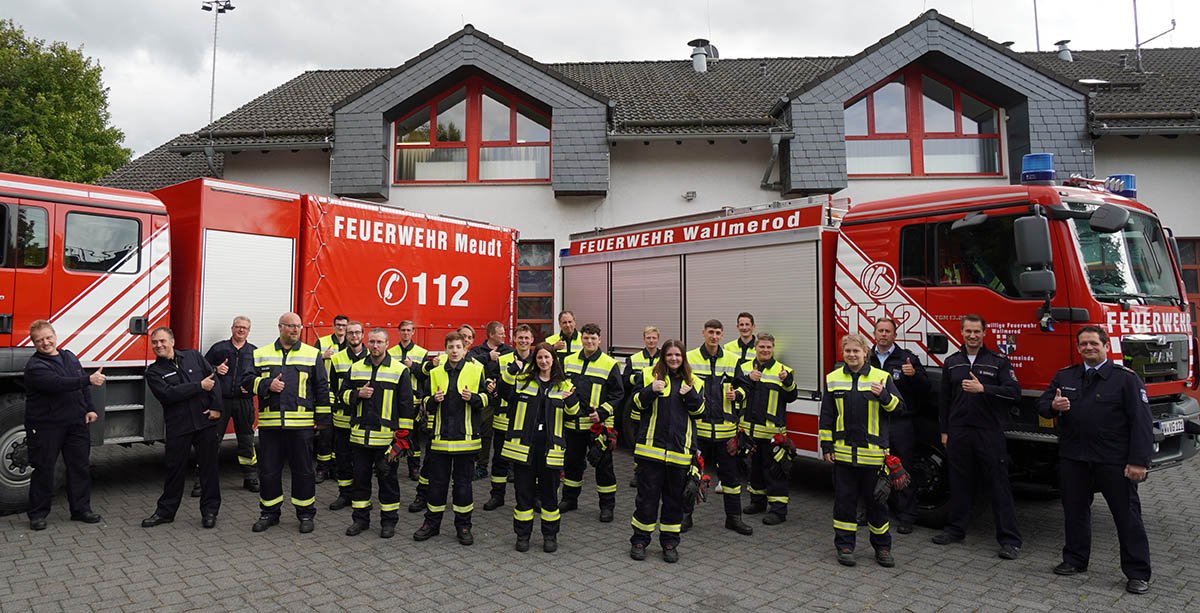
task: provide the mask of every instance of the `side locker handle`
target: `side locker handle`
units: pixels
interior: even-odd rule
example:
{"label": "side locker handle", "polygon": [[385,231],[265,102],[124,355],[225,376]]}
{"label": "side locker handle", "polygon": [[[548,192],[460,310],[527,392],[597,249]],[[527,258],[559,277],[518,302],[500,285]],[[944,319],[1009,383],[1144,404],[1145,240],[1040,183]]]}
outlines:
{"label": "side locker handle", "polygon": [[131,317],[129,321],[129,332],[133,335],[146,335],[148,332],[148,317],[137,316],[135,317]]}
{"label": "side locker handle", "polygon": [[13,327],[13,314],[9,313],[0,314],[0,334],[11,334]]}

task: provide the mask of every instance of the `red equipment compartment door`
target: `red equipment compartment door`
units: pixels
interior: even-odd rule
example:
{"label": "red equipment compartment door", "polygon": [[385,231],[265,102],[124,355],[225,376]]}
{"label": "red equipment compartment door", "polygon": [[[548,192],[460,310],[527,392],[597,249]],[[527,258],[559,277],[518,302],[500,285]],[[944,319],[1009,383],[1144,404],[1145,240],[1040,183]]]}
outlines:
{"label": "red equipment compartment door", "polygon": [[[0,244],[0,347],[12,347],[12,334],[16,329],[14,320],[16,308],[14,292],[16,256],[13,240],[2,240]],[[6,238],[16,233],[14,217],[17,211],[16,200],[0,198],[0,226],[5,233]]]}
{"label": "red equipment compartment door", "polygon": [[29,325],[36,320],[49,318],[51,313],[51,293],[55,258],[51,245],[51,239],[54,235],[52,223],[54,204],[21,199],[17,214],[15,266],[12,296],[15,302],[14,306],[13,339],[18,340],[28,337]]}
{"label": "red equipment compartment door", "polygon": [[[164,251],[158,259],[150,241],[160,235],[165,236],[165,227],[154,228],[150,214],[125,210],[58,204],[53,216],[55,229],[54,252],[56,261],[51,299],[55,312],[53,319],[60,344],[76,353],[85,364],[122,365],[133,366],[146,365],[149,347],[146,332],[149,322],[152,289],[166,293],[164,275],[170,263]],[[151,285],[152,278],[158,281],[158,289]]]}

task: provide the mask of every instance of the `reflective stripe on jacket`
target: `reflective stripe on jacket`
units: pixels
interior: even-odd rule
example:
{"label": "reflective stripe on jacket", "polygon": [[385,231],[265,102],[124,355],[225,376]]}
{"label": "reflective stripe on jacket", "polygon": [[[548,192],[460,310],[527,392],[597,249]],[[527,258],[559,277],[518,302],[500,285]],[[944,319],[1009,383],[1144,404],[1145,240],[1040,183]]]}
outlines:
{"label": "reflective stripe on jacket", "polygon": [[698,437],[721,440],[731,438],[736,434],[737,422],[735,407],[744,395],[744,391],[740,389],[735,390],[736,400],[727,400],[726,391],[732,390],[737,366],[737,356],[718,346],[716,355],[710,355],[705,345],[687,352],[686,359],[690,366],[693,374],[704,382],[705,411],[696,424]]}
{"label": "reflective stripe on jacket", "polygon": [[[756,439],[772,439],[774,435],[786,432],[786,405],[797,398],[794,373],[782,363],[772,359],[765,365],[760,365],[756,359],[739,364],[735,384],[742,389],[745,396],[745,406],[739,421],[739,427],[745,430]],[[760,380],[756,382],[749,376],[757,368],[761,374]]]}
{"label": "reflective stripe on jacket", "polygon": [[694,431],[693,420],[704,413],[703,381],[693,375],[689,382],[692,389],[681,395],[680,390],[684,382],[681,376],[669,376],[663,391],[655,392],[652,386],[654,379],[653,366],[642,370],[637,392],[634,397],[634,402],[641,410],[642,418],[639,422],[634,453],[638,461],[649,460],[671,464],[686,466],[691,464],[694,445]]}
{"label": "reflective stripe on jacket", "polygon": [[[285,350],[277,339],[272,345],[257,348],[253,354],[254,370],[246,388],[259,397],[258,424],[260,428],[274,428],[297,429],[329,424],[331,411],[329,390],[324,367],[320,363],[320,353],[315,347],[298,342],[289,350]],[[271,392],[269,388],[272,380],[279,375],[285,386],[281,393]]]}
{"label": "reflective stripe on jacket", "polygon": [[[464,359],[455,366],[450,365],[444,356],[441,364],[429,370],[430,386],[430,396],[427,402],[428,411],[433,417],[432,438],[429,450],[446,453],[472,453],[481,450],[480,427],[483,407],[487,406],[488,395],[480,392],[485,389],[485,375],[483,366],[474,360]],[[465,386],[471,393],[471,399],[465,402],[460,395]],[[439,403],[432,398],[439,391],[444,392],[444,399]]]}
{"label": "reflective stripe on jacket", "polygon": [[329,359],[329,386],[331,394],[332,416],[332,422],[335,427],[346,429],[351,428],[351,403],[343,399],[343,392],[353,364],[368,357],[369,354],[365,345],[360,345],[360,353],[354,354],[348,345]]}
{"label": "reflective stripe on jacket", "polygon": [[528,465],[534,460],[529,457],[530,451],[540,437],[544,437],[546,454],[545,463],[547,467],[563,467],[565,444],[563,437],[563,428],[566,417],[576,415],[580,408],[574,393],[566,393],[572,389],[570,381],[561,381],[553,385],[541,381],[535,376],[527,378],[522,376],[515,379],[513,385],[507,389],[512,410],[511,426],[503,443],[501,456],[518,463]]}
{"label": "reflective stripe on jacket", "polygon": [[[355,362],[349,367],[341,394],[341,402],[351,408],[350,427],[350,443],[370,447],[384,447],[391,444],[396,430],[413,430],[413,396],[410,370],[399,360],[386,354],[377,366],[370,357]],[[373,391],[371,398],[362,398],[358,396],[359,389],[369,384]]]}
{"label": "reflective stripe on jacket", "polygon": [[580,405],[580,416],[567,420],[567,428],[573,430],[587,430],[592,426],[588,416],[593,411],[597,412],[602,422],[608,427],[613,427],[615,407],[619,405],[624,393],[617,361],[599,349],[590,356],[585,356],[581,350],[566,357],[563,361],[564,368],[568,377],[572,379]]}
{"label": "reflective stripe on jacket", "polygon": [[[882,414],[902,409],[904,403],[888,371],[866,366],[857,373],[844,366],[827,374],[819,420],[818,438],[822,453],[832,453],[835,461],[861,466],[881,466],[889,448],[889,418]],[[878,397],[869,388],[876,382],[883,384],[884,389]]]}

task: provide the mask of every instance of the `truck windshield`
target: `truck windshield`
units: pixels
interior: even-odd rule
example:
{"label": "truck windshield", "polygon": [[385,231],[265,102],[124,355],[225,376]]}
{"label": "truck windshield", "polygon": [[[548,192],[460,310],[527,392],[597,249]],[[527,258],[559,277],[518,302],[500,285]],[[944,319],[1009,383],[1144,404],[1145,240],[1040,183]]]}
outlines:
{"label": "truck windshield", "polygon": [[[1179,304],[1181,300],[1165,234],[1156,218],[1133,211],[1123,230],[1113,233],[1100,233],[1092,230],[1088,219],[1070,219],[1071,224],[1080,244],[1086,275],[1093,295],[1101,302],[1118,302],[1132,299],[1147,304]],[[1073,209],[1082,207],[1072,204]]]}

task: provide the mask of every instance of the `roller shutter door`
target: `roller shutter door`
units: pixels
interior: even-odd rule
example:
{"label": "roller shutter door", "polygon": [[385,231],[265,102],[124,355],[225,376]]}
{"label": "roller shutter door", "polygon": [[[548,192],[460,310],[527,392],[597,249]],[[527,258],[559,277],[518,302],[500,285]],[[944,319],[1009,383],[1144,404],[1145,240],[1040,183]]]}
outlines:
{"label": "roller shutter door", "polygon": [[[603,330],[607,330],[609,317],[608,308],[609,301],[608,284],[608,262],[563,267],[563,309],[572,311],[576,320],[577,327],[590,322],[597,323]],[[557,322],[554,329],[557,331]]]}
{"label": "roller shutter door", "polygon": [[690,347],[700,344],[703,323],[712,317],[723,321],[726,341],[737,338],[736,317],[739,312],[748,311],[754,314],[757,331],[772,333],[776,338],[776,356],[795,371],[800,389],[811,391],[819,389],[821,363],[818,258],[818,241],[808,241],[775,245],[685,255],[686,281],[686,344]]}
{"label": "roller shutter door", "polygon": [[659,327],[661,340],[679,339],[682,331],[681,286],[681,256],[668,256],[612,262],[612,330],[608,338],[608,345],[630,349],[642,348],[642,330],[649,325]]}
{"label": "roller shutter door", "polygon": [[248,341],[257,346],[270,345],[278,336],[277,320],[282,314],[294,310],[295,287],[294,239],[222,231],[207,229],[204,236],[203,280],[198,351],[205,352],[215,342],[228,338],[233,318],[240,315],[251,318],[251,330]]}

